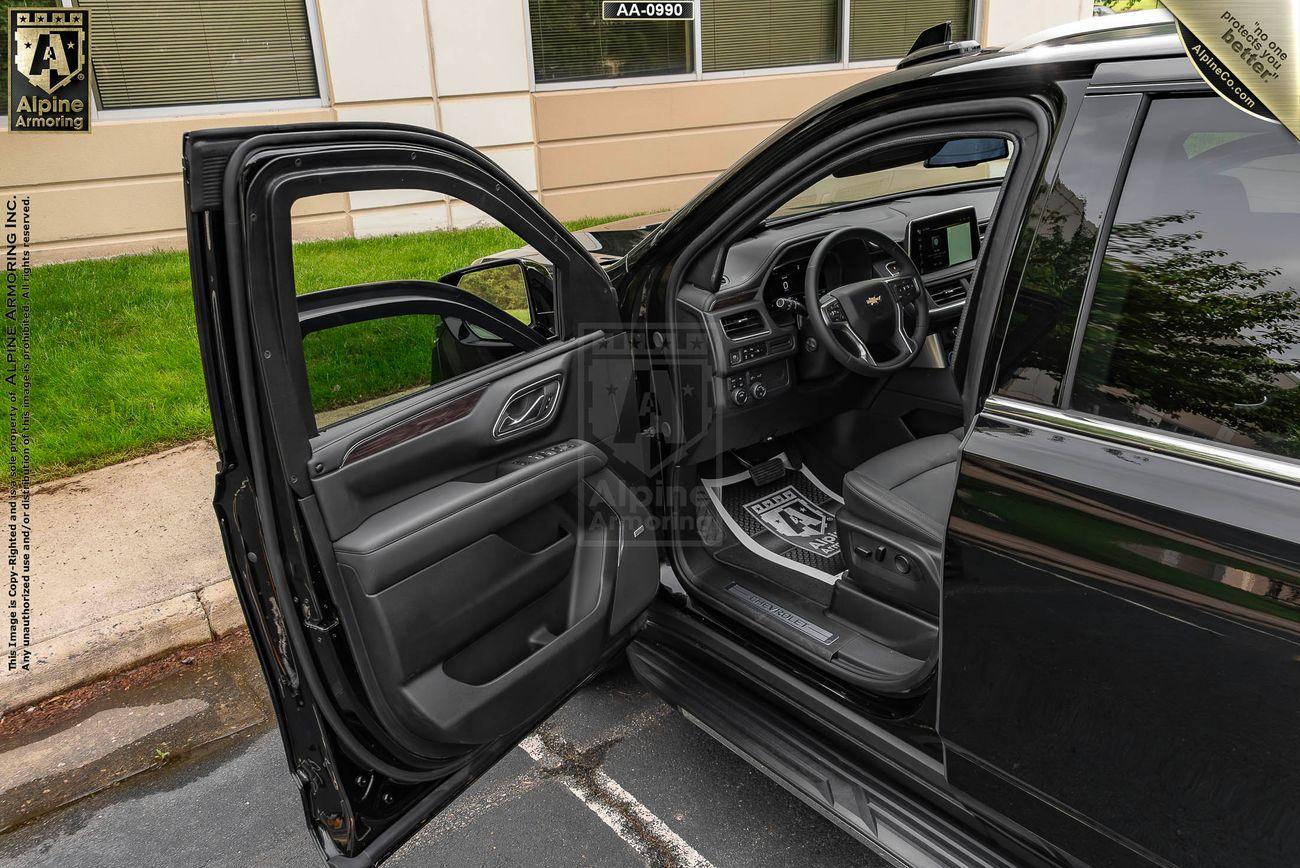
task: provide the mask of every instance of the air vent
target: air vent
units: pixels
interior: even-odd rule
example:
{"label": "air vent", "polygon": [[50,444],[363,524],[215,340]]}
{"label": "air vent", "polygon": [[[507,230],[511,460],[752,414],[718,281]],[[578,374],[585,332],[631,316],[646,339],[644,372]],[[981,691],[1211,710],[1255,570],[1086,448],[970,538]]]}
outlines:
{"label": "air vent", "polygon": [[767,330],[758,311],[752,309],[722,317],[720,321],[723,332],[730,339],[737,340],[763,333]]}
{"label": "air vent", "polygon": [[936,306],[943,306],[964,300],[967,294],[966,280],[958,280],[927,287],[930,296]]}

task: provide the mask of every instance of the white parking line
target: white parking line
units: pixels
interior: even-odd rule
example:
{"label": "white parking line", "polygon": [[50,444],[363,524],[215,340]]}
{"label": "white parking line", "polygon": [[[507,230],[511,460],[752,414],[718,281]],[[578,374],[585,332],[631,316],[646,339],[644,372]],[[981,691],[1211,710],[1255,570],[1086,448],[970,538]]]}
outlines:
{"label": "white parking line", "polygon": [[[565,786],[627,844],[650,863],[661,863],[663,855],[659,850],[663,848],[669,850],[673,865],[683,868],[713,868],[712,864],[652,812],[601,769],[595,769],[591,774],[580,777],[566,773],[559,775]],[[535,733],[518,744],[533,760],[544,767],[556,768],[564,766],[564,759],[547,747]]]}

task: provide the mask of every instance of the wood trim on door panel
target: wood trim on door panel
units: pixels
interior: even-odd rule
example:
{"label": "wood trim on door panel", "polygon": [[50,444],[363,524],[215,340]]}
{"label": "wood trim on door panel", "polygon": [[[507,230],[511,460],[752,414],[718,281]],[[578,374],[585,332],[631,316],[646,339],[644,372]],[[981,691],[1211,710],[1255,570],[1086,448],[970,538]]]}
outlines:
{"label": "wood trim on door panel", "polygon": [[475,390],[450,399],[423,411],[390,427],[370,435],[350,447],[345,454],[340,467],[368,457],[468,416],[476,407],[488,387],[484,386]]}

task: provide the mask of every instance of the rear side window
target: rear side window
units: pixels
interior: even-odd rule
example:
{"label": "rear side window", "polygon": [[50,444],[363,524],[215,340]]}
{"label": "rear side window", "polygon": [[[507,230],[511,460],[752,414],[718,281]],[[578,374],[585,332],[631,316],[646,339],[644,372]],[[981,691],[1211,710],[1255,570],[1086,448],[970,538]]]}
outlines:
{"label": "rear side window", "polygon": [[1300,249],[1300,145],[1285,128],[1255,119],[1216,98],[1158,100],[1152,103],[1135,150],[1105,249],[1075,377],[1070,408],[1106,418],[1291,457],[1300,457]]}

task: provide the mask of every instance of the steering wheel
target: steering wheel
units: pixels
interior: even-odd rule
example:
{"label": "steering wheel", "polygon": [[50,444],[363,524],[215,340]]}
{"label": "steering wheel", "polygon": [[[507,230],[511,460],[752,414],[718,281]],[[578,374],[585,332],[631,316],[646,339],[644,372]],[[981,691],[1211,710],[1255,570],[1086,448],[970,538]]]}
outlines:
{"label": "steering wheel", "polygon": [[[863,227],[845,227],[830,233],[815,248],[806,271],[805,302],[809,322],[815,335],[837,361],[853,372],[867,376],[879,377],[908,366],[918,355],[928,330],[930,301],[917,267],[900,245],[879,231]],[[823,264],[829,252],[841,242],[857,238],[875,247],[894,260],[899,270],[898,275],[848,283],[819,294]],[[914,309],[914,324],[909,332],[905,331],[906,313]],[[893,353],[883,360],[877,354],[892,347]]]}

